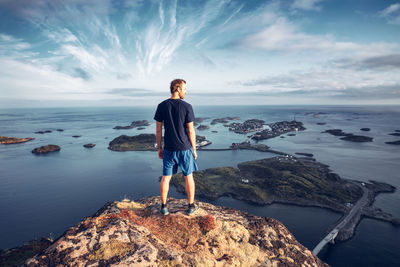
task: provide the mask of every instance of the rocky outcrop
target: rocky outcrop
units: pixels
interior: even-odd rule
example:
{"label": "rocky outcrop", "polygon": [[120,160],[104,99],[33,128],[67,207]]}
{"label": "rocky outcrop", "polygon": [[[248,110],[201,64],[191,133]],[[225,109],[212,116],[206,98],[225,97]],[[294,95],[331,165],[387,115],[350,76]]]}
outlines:
{"label": "rocky outcrop", "polygon": [[199,203],[200,209],[192,216],[186,216],[187,200],[169,199],[168,205],[171,213],[169,216],[162,216],[159,211],[160,206],[159,197],[152,197],[135,202],[127,200],[111,203],[105,206],[94,215],[85,219],[77,225],[72,227],[49,247],[35,256],[25,261],[25,266],[61,266],[67,264],[71,266],[328,266],[311,253],[308,249],[301,245],[282,223],[274,219],[257,217],[234,209],[214,206],[206,203]]}
{"label": "rocky outcrop", "polygon": [[47,153],[59,151],[61,148],[59,146],[50,144],[50,145],[43,146],[36,148],[31,151],[34,154],[47,154]]}
{"label": "rocky outcrop", "polygon": [[22,143],[30,141],[36,139],[34,138],[29,137],[25,138],[9,137],[0,136],[0,144],[11,144]]}

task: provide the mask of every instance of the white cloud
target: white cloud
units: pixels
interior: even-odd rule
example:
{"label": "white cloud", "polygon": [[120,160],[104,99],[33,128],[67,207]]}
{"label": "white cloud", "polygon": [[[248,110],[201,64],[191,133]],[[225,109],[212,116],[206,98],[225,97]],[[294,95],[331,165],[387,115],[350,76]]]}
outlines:
{"label": "white cloud", "polygon": [[291,8],[294,9],[298,9],[310,11],[317,11],[321,10],[321,6],[317,5],[319,4],[324,0],[296,0],[292,3]]}
{"label": "white cloud", "polygon": [[212,0],[207,2],[201,10],[195,9],[190,9],[190,16],[182,16],[177,21],[177,6],[176,1],[167,8],[160,2],[158,9],[158,21],[154,21],[148,25],[138,37],[136,41],[136,52],[137,66],[143,75],[147,75],[151,74],[155,71],[159,71],[172,60],[178,49],[188,42],[192,41],[193,36],[205,28],[223,12],[223,7],[227,5],[230,1],[220,1]]}
{"label": "white cloud", "polygon": [[3,84],[0,88],[0,98],[13,98],[43,100],[57,99],[66,97],[66,94],[74,90],[84,90],[83,84],[80,79],[73,78],[57,71],[53,69],[49,66],[26,63],[11,59],[0,58],[0,84]]}
{"label": "white cloud", "polygon": [[393,4],[381,11],[379,13],[380,16],[385,18],[388,22],[388,23],[395,24],[400,24],[400,3],[395,3],[397,4]]}
{"label": "white cloud", "polygon": [[1,57],[10,58],[17,58],[22,60],[26,60],[30,59],[36,55],[37,54],[28,50],[32,47],[30,43],[28,43],[21,39],[18,39],[10,35],[4,34],[0,34],[0,55]]}
{"label": "white cloud", "polygon": [[296,25],[292,23],[282,16],[262,31],[249,36],[240,41],[242,46],[250,48],[256,48],[271,51],[289,51],[296,52],[305,50],[318,51],[339,51],[354,50],[359,47],[357,44],[349,42],[336,42],[333,37],[329,35],[312,35],[301,32]]}

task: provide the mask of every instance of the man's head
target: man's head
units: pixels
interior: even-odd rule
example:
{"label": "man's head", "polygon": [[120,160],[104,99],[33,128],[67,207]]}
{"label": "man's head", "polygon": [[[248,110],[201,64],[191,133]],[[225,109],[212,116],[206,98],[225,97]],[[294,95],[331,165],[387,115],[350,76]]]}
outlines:
{"label": "man's head", "polygon": [[176,79],[171,82],[170,87],[171,94],[175,94],[175,95],[179,96],[180,99],[184,99],[186,92],[186,81],[182,79]]}

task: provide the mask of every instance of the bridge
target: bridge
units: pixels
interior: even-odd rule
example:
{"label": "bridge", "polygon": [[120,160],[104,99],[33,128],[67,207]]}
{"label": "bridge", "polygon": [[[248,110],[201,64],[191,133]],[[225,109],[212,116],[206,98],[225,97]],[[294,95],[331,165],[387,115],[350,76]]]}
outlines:
{"label": "bridge", "polygon": [[333,230],[328,233],[312,251],[314,255],[318,255],[319,252],[323,249],[326,244],[330,243],[334,243],[335,238],[336,238],[340,231],[349,225],[353,218],[359,214],[362,208],[368,205],[368,189],[363,186],[358,185],[360,184],[356,184],[361,187],[363,191],[363,195],[348,213],[346,216],[342,217],[342,218],[339,222],[333,229]]}
{"label": "bridge", "polygon": [[324,248],[326,244],[330,243],[334,243],[334,239],[335,239],[339,232],[339,229],[335,228],[328,234],[328,235],[324,237],[316,247],[312,251],[314,255],[318,255],[320,251]]}

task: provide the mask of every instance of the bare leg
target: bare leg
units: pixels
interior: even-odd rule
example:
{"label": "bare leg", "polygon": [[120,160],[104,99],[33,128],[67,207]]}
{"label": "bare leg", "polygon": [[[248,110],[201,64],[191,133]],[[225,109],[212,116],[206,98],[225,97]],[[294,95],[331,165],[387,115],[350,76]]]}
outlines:
{"label": "bare leg", "polygon": [[195,189],[195,183],[193,177],[193,173],[192,173],[187,176],[185,176],[185,187],[188,199],[189,204],[194,203]]}
{"label": "bare leg", "polygon": [[160,184],[160,188],[161,200],[163,204],[166,204],[167,200],[167,197],[169,189],[169,185],[171,177],[172,176],[162,176],[162,179]]}

